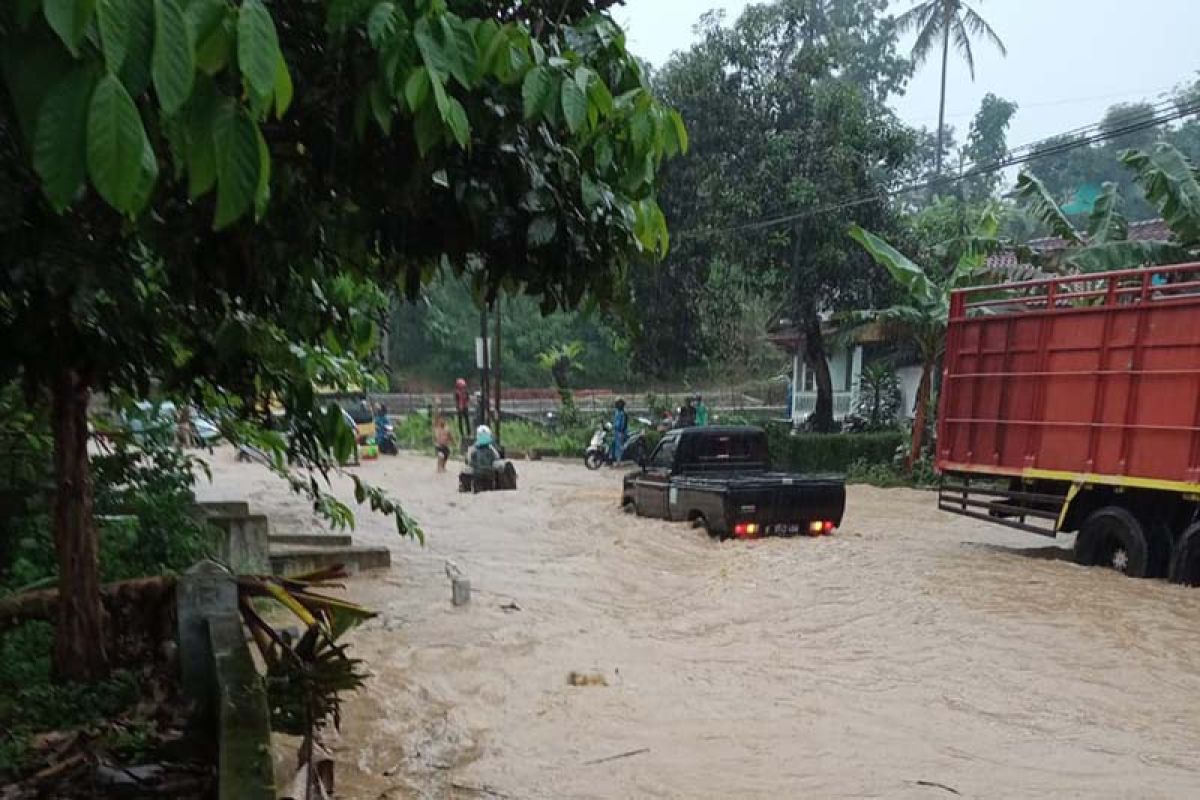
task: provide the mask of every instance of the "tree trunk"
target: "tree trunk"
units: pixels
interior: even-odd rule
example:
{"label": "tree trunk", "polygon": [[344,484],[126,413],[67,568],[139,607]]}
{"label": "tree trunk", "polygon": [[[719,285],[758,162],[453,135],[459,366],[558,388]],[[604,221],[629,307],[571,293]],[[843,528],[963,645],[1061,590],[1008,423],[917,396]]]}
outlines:
{"label": "tree trunk", "polygon": [[833,411],[833,387],[820,324],[820,319],[813,310],[805,314],[804,358],[807,365],[813,372],[817,396],[811,422],[812,430],[823,433],[831,432],[834,426]]}
{"label": "tree trunk", "polygon": [[918,388],[911,441],[911,449],[907,461],[907,467],[910,472],[920,457],[927,417],[927,411],[929,402],[932,374],[934,366],[933,362],[925,361],[922,366],[922,372]]}
{"label": "tree trunk", "polygon": [[100,596],[98,546],[93,513],[93,487],[87,450],[87,414],[90,389],[86,380],[74,370],[66,369],[59,374],[53,385],[52,419],[56,492],[53,507],[53,526],[59,573],[58,616],[54,654],[54,673],[59,680],[93,681],[108,675],[104,614]]}
{"label": "tree trunk", "polygon": [[949,22],[949,14],[945,12],[943,22],[943,48],[941,70],[941,81],[937,138],[937,147],[935,155],[935,178],[940,178],[942,173],[942,165],[945,125],[944,127],[948,58],[949,36],[950,29]]}

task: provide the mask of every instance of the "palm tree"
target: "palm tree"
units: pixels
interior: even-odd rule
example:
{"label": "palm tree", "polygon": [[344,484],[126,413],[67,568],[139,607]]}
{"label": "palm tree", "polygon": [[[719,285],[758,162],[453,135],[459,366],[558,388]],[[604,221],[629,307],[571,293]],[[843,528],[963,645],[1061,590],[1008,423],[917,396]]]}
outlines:
{"label": "palm tree", "polygon": [[987,22],[963,0],[923,0],[896,19],[900,31],[917,31],[917,37],[911,52],[916,65],[922,64],[940,40],[942,55],[935,177],[941,177],[942,162],[948,56],[951,39],[966,62],[973,82],[975,75],[974,60],[971,41],[972,36],[981,36],[988,40],[1006,57],[1007,51],[1003,42]]}

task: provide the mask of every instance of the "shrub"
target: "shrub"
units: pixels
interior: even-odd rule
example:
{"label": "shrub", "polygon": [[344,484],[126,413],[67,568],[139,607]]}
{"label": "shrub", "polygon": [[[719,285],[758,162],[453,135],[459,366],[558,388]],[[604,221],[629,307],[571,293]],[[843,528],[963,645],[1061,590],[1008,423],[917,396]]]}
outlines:
{"label": "shrub", "polygon": [[792,433],[786,424],[767,425],[770,453],[773,466],[778,469],[799,472],[847,472],[852,464],[869,465],[876,464],[891,465],[896,448],[902,445],[905,437],[901,432],[886,432],[859,434],[832,434]]}

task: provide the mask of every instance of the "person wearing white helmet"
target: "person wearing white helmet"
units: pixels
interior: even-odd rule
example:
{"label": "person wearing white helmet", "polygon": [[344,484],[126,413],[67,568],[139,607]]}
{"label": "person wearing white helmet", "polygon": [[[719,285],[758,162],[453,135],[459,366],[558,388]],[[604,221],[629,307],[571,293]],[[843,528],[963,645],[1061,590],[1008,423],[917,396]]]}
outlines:
{"label": "person wearing white helmet", "polygon": [[480,471],[492,468],[495,461],[501,458],[500,454],[496,447],[493,433],[488,425],[478,425],[476,432],[475,440],[468,453],[467,460],[473,470]]}

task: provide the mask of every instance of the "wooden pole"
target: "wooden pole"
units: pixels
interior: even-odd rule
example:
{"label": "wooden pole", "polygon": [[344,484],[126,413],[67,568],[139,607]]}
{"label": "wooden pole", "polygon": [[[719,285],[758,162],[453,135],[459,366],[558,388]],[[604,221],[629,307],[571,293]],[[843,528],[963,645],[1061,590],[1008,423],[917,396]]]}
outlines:
{"label": "wooden pole", "polygon": [[496,435],[498,442],[501,436],[502,414],[501,404],[502,382],[502,303],[499,294],[495,303],[495,327],[496,347],[495,380],[495,415]]}

